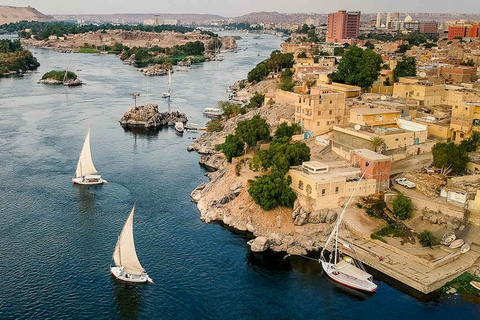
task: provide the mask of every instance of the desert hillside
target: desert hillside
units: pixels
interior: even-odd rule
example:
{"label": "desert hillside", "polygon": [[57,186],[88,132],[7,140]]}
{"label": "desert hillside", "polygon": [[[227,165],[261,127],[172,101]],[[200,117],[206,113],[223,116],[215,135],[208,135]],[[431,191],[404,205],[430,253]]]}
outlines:
{"label": "desert hillside", "polygon": [[7,23],[16,22],[24,20],[31,21],[51,21],[55,19],[51,16],[45,15],[34,8],[29,6],[28,7],[24,7],[2,6],[0,4],[0,25]]}

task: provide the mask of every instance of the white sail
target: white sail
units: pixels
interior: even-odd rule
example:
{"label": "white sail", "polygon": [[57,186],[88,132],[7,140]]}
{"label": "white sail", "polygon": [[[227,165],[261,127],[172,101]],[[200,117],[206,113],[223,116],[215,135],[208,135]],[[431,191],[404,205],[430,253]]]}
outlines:
{"label": "white sail", "polygon": [[133,232],[133,220],[135,205],[134,205],[126,222],[118,238],[118,240],[113,253],[113,259],[116,266],[125,268],[125,273],[136,274],[141,274],[144,270],[139,261],[136,252],[134,243]]}
{"label": "white sail", "polygon": [[96,168],[94,166],[91,155],[90,144],[90,129],[89,129],[86,136],[83,147],[81,151],[77,165],[76,172],[76,176],[77,178],[82,177],[88,175],[96,174],[97,172]]}
{"label": "white sail", "polygon": [[171,71],[172,70],[168,69],[168,93],[170,93],[171,83]]}

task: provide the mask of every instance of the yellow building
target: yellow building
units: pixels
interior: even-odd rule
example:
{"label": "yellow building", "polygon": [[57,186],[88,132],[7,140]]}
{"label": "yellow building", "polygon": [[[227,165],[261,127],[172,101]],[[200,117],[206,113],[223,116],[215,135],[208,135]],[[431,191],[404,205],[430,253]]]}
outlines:
{"label": "yellow building", "polygon": [[450,127],[450,123],[447,118],[447,121],[442,121],[437,119],[433,116],[427,116],[425,117],[421,117],[412,119],[412,121],[423,125],[427,126],[428,136],[432,136],[436,138],[447,140],[451,138],[452,134]]}
{"label": "yellow building", "polygon": [[342,125],[347,123],[348,115],[348,110],[345,101],[345,94],[339,92],[327,91],[321,91],[317,88],[311,88],[310,94],[303,94],[291,92],[287,92],[282,90],[277,90],[275,98],[276,103],[283,103],[295,107],[294,121],[300,125],[304,131],[311,131],[314,136],[322,134],[331,130],[334,125]]}
{"label": "yellow building", "polygon": [[431,82],[427,81],[422,81],[416,78],[412,77],[400,77],[398,82],[394,84],[393,94],[402,99],[411,99],[419,101],[420,105],[425,106],[430,106],[434,105],[441,104],[444,94],[445,90],[445,85],[441,84],[435,84]]}
{"label": "yellow building", "polygon": [[480,132],[480,102],[460,102],[462,103],[457,103],[452,106],[452,116],[450,124],[450,128],[452,131],[452,140],[458,142],[470,138],[473,132]]}
{"label": "yellow building", "polygon": [[396,119],[401,117],[398,111],[380,108],[354,108],[350,110],[350,115],[349,122],[353,124],[358,124],[362,126],[369,126],[392,125],[396,125]]}
{"label": "yellow building", "polygon": [[[352,167],[350,163],[343,161],[328,163],[322,163],[315,161],[304,162],[300,167],[293,167],[287,172],[286,176],[289,181],[291,189],[297,193],[310,198],[314,200],[314,210],[339,207],[343,204],[345,199],[350,196],[358,181],[362,173],[359,168]],[[377,188],[377,183],[375,179],[363,179],[360,184],[355,194],[357,196],[365,196],[376,193]]]}

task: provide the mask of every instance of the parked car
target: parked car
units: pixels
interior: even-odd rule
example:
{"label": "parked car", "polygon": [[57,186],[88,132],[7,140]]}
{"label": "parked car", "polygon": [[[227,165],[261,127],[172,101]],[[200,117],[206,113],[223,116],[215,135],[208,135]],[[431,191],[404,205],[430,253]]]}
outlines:
{"label": "parked car", "polygon": [[402,177],[404,178],[398,178],[394,180],[400,185],[404,186],[404,187],[409,189],[417,187],[416,186],[416,184],[410,181],[406,178]]}

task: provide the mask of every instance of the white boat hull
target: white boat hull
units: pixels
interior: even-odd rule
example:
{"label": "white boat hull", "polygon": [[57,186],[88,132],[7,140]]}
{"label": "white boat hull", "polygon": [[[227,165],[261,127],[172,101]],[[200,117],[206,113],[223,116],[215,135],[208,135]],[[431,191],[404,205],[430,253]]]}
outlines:
{"label": "white boat hull", "polygon": [[358,290],[371,293],[375,292],[377,288],[377,285],[370,281],[360,281],[356,279],[337,271],[333,264],[325,261],[321,261],[322,267],[324,271],[330,279],[345,286]]}
{"label": "white boat hull", "polygon": [[162,98],[169,98],[171,96],[170,93],[163,93],[162,96]]}
{"label": "white boat hull", "polygon": [[126,274],[123,267],[111,267],[111,273],[114,277],[118,279],[126,282],[141,283],[150,282],[148,283],[153,283],[153,281],[146,273],[141,275],[130,274]]}
{"label": "white boat hull", "polygon": [[107,181],[102,178],[98,179],[85,179],[81,177],[79,178],[72,178],[72,182],[75,184],[82,185],[99,185],[108,183]]}

